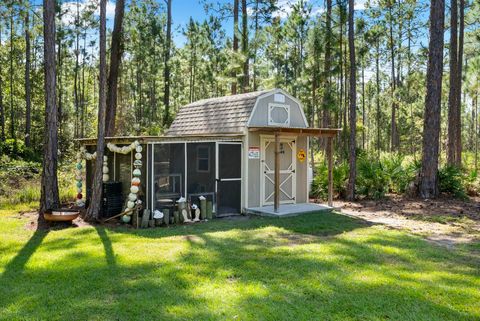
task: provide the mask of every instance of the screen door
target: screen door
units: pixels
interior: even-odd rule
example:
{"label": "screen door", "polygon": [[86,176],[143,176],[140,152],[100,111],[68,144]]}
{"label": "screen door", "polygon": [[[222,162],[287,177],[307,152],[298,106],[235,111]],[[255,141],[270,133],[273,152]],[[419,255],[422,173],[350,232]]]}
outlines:
{"label": "screen door", "polygon": [[217,215],[237,214],[241,213],[241,168],[242,162],[241,147],[242,147],[241,143],[218,143],[217,181]]}

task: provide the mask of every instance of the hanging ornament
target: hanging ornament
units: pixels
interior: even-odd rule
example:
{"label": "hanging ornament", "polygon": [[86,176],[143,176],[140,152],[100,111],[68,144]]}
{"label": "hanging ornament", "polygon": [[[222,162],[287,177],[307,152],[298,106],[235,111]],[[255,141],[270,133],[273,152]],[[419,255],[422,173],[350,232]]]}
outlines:
{"label": "hanging ornament", "polygon": [[135,177],[133,178],[132,179],[132,184],[135,183],[140,183],[140,178],[136,177]]}
{"label": "hanging ornament", "polygon": [[137,159],[137,160],[134,161],[134,167],[138,168],[142,166],[142,161]]}
{"label": "hanging ornament", "polygon": [[[141,145],[137,140],[128,145],[120,147],[112,143],[107,143],[107,149],[112,152],[116,153],[127,154],[133,152],[135,149],[135,160],[133,164],[135,168],[133,172],[133,176],[130,189],[129,200],[127,204],[127,209],[129,210],[134,207],[135,204],[143,204],[137,195],[141,184],[140,180],[142,163],[142,155],[141,153],[143,149]],[[83,186],[82,181],[83,177],[82,172],[83,167],[82,162],[83,159],[88,160],[96,159],[96,152],[92,153],[88,153],[85,146],[81,146],[79,151],[76,153],[75,174],[76,185],[77,189],[76,202],[77,206],[84,206],[85,202],[83,201],[82,188]],[[104,154],[102,170],[102,178],[103,182],[107,182],[109,179],[108,156]],[[130,221],[130,216],[122,216],[122,220],[126,220]]]}

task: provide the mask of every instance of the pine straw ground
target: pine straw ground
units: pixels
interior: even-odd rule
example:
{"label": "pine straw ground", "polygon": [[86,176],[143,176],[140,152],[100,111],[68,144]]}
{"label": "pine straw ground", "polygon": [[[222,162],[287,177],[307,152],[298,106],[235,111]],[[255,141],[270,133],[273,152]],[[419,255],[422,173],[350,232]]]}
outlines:
{"label": "pine straw ground", "polygon": [[475,239],[449,248],[427,241],[423,237],[347,215],[317,213],[284,219],[260,218],[225,219],[191,225],[139,230],[118,226],[94,226],[85,224],[75,227],[38,230],[27,228],[35,218],[35,214],[19,215],[20,211],[31,211],[32,206],[20,205],[14,208],[0,210],[0,320],[456,320],[480,320],[480,245]]}
{"label": "pine straw ground", "polygon": [[467,200],[463,200],[452,198],[443,198],[432,200],[413,199],[397,195],[391,195],[379,201],[365,200],[352,203],[339,201],[334,204],[341,209],[342,213],[374,223],[383,224],[391,228],[404,229],[415,234],[424,236],[427,240],[450,247],[460,244],[471,243],[480,240],[480,197],[473,197]]}

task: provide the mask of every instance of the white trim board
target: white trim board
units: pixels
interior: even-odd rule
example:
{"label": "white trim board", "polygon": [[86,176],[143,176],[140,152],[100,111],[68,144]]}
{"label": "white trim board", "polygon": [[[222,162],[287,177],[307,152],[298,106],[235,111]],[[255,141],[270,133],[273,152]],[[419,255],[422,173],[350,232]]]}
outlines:
{"label": "white trim board", "polygon": [[[291,167],[293,171],[291,174],[292,199],[280,201],[280,204],[294,204],[297,202],[297,198],[296,181],[298,172],[297,167],[296,157],[297,149],[297,136],[279,136],[280,142],[287,143],[291,143],[293,139],[293,146],[291,146],[292,152],[292,158]],[[275,142],[275,139],[273,135],[260,135],[260,154],[261,154],[259,171],[260,177],[260,207],[274,204],[271,202],[265,202],[265,167],[264,163],[266,155],[265,154],[265,141]],[[284,170],[284,175],[287,170]]]}
{"label": "white trim board", "polygon": [[273,95],[280,93],[286,96],[293,101],[298,104],[302,117],[304,121],[305,128],[309,128],[309,125],[304,112],[302,103],[299,100],[292,96],[282,89],[278,89],[278,88],[261,95],[257,97],[255,104],[251,112],[248,120],[246,124],[246,127],[250,127],[251,122],[254,114],[255,114],[258,104],[259,101],[264,98]]}

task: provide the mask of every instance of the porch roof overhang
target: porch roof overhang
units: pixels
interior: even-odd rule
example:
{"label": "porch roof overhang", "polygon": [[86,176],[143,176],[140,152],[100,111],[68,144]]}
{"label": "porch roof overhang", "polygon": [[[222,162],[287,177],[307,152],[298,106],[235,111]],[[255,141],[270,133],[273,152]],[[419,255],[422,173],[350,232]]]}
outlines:
{"label": "porch roof overhang", "polygon": [[300,136],[323,137],[335,137],[342,130],[337,128],[308,128],[286,127],[276,127],[266,126],[264,127],[250,127],[247,129],[251,132],[263,132],[285,134],[295,134]]}
{"label": "porch roof overhang", "polygon": [[[219,133],[217,134],[186,135],[176,136],[165,135],[161,136],[124,136],[106,137],[104,141],[119,144],[128,144],[134,141],[138,141],[143,144],[149,143],[166,142],[181,142],[188,141],[223,140],[231,140],[242,139],[243,133]],[[87,145],[95,145],[97,142],[97,138],[80,138],[76,139],[80,144]]]}
{"label": "porch roof overhang", "polygon": [[333,153],[333,140],[342,129],[330,128],[306,128],[284,127],[250,127],[247,129],[251,132],[264,133],[269,133],[273,134],[275,138],[274,151],[274,204],[273,208],[275,213],[279,213],[280,199],[280,160],[279,156],[280,152],[280,141],[279,137],[283,134],[288,134],[300,136],[306,136],[323,138],[327,138],[326,154],[328,165],[328,205],[333,207],[333,161],[332,157]]}

